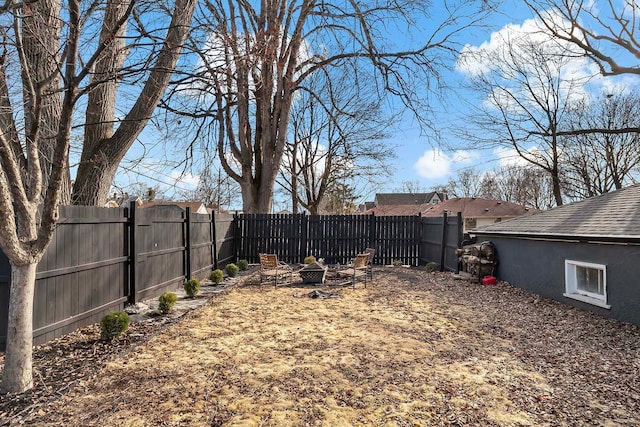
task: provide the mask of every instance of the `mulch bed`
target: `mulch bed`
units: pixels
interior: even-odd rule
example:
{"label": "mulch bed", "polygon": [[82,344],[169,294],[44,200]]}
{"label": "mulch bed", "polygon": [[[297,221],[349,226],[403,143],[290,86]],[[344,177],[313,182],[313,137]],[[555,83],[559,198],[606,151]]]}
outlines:
{"label": "mulch bed", "polygon": [[211,425],[460,425],[517,426],[640,425],[640,329],[551,301],[502,283],[489,287],[456,280],[448,273],[428,273],[419,269],[376,269],[374,282],[366,288],[327,289],[342,294],[342,298],[317,299],[292,297],[310,289],[239,286],[179,319],[159,318],[133,324],[126,336],[108,344],[99,340],[98,326],[89,327],[34,349],[35,389],[18,396],[0,396],[0,425],[126,425]]}

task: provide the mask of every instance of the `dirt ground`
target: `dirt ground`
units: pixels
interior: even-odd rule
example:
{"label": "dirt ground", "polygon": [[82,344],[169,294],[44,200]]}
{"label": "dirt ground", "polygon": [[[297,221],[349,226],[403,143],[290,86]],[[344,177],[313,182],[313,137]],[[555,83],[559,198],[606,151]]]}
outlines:
{"label": "dirt ground", "polygon": [[[3,396],[0,402],[0,425],[85,426],[490,426],[640,426],[640,329],[550,301],[502,283],[487,287],[453,279],[451,274],[429,273],[419,269],[383,268],[376,270],[374,283],[364,288],[322,288],[340,294],[340,298],[318,299],[294,297],[315,288],[257,286],[246,281],[211,299],[206,305],[173,322],[136,323],[125,337],[108,345],[97,340],[97,328],[89,328],[36,350],[36,390],[27,397]],[[57,361],[47,371],[49,357]]]}

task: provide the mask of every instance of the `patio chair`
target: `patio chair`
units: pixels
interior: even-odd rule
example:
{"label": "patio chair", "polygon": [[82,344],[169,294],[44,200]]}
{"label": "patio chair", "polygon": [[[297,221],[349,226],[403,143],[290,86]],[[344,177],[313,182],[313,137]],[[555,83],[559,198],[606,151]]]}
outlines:
{"label": "patio chair", "polygon": [[366,289],[367,280],[369,273],[368,271],[371,259],[370,253],[361,253],[363,254],[358,254],[346,268],[342,269],[337,272],[339,276],[344,277],[350,278],[354,289],[357,281],[364,281],[364,286]]}
{"label": "patio chair", "polygon": [[273,282],[275,288],[279,284],[286,284],[292,282],[293,274],[292,268],[284,262],[278,261],[277,255],[273,254],[259,254],[260,264],[260,284]]}
{"label": "patio chair", "polygon": [[373,263],[376,251],[376,249],[372,248],[367,248],[366,250],[365,248],[365,253],[368,253],[370,257],[369,256],[368,269],[369,278],[372,282],[373,278]]}

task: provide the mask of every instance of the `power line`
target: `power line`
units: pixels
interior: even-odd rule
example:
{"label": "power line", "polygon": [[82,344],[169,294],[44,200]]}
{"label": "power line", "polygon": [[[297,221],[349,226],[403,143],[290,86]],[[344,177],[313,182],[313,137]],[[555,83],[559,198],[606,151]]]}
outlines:
{"label": "power line", "polygon": [[[122,165],[120,167],[127,172],[132,173],[162,184],[172,187],[178,190],[187,191],[192,191],[192,189],[181,187],[176,184],[175,181],[173,183],[169,183],[160,179],[132,169]],[[174,179],[173,177],[157,171],[153,171],[153,172],[164,176],[168,178]]]}

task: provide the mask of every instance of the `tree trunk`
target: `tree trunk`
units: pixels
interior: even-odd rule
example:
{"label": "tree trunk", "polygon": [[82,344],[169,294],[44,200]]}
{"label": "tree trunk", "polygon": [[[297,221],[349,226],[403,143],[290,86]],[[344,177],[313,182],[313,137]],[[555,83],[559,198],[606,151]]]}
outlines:
{"label": "tree trunk", "polygon": [[12,264],[9,311],[8,318],[10,327],[7,334],[6,354],[1,389],[2,393],[11,392],[22,392],[31,388],[33,383],[32,376],[33,319],[33,308],[37,261],[30,264],[17,266]]}
{"label": "tree trunk", "polygon": [[[43,199],[47,190],[56,144],[56,140],[62,108],[62,99],[59,89],[60,85],[59,66],[60,59],[56,52],[60,50],[60,0],[40,0],[36,2],[26,3],[24,7],[24,18],[22,30],[25,58],[30,70],[28,75],[23,75],[24,83],[23,98],[25,114],[25,130],[26,138],[33,140],[38,139],[43,182],[42,193]],[[67,165],[67,171],[63,177],[62,190],[63,203],[68,202],[70,198],[70,178]]]}
{"label": "tree trunk", "polygon": [[[172,19],[162,48],[159,53],[139,96],[115,131],[113,121],[109,122],[114,113],[117,85],[117,73],[108,67],[113,66],[119,69],[118,64],[123,58],[122,45],[115,43],[105,50],[103,57],[104,63],[96,63],[96,78],[105,87],[93,91],[95,101],[87,105],[87,120],[95,120],[85,133],[83,150],[71,198],[72,203],[78,205],[102,205],[106,202],[112,182],[120,162],[146,125],[168,83],[180,55],[184,41],[189,33],[196,0],[176,0],[172,14]],[[107,39],[111,38],[109,25],[114,23],[123,12],[127,1],[113,0],[109,2],[109,14],[105,18],[105,30],[101,36]]]}
{"label": "tree trunk", "polygon": [[243,204],[243,213],[270,213],[272,208],[272,201],[273,181],[271,186],[264,186],[257,184],[259,183],[243,181],[241,184],[241,188]]}

